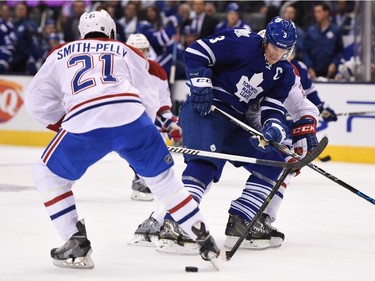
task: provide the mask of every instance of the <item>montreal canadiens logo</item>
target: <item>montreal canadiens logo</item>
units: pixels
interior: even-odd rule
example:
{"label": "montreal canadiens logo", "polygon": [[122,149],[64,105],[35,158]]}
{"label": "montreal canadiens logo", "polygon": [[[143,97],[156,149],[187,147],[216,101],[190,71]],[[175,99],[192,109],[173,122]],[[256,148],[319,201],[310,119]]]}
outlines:
{"label": "montreal canadiens logo", "polygon": [[23,89],[21,85],[12,81],[0,80],[0,123],[4,123],[8,121],[13,118],[22,106],[23,102],[21,95]]}

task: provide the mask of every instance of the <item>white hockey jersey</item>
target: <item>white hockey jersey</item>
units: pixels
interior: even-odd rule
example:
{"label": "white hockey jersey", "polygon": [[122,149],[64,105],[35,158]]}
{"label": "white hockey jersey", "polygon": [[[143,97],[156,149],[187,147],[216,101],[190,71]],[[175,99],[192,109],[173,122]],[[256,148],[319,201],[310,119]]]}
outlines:
{"label": "white hockey jersey", "polygon": [[151,75],[152,76],[156,91],[160,94],[159,95],[160,109],[168,109],[170,110],[172,105],[171,96],[168,83],[168,77],[166,71],[156,62],[152,60],[148,60],[149,64],[149,68],[148,70]]}
{"label": "white hockey jersey", "polygon": [[25,105],[28,112],[36,119],[46,127],[57,122],[63,117],[61,128],[73,133],[82,133],[99,128],[119,126],[130,123],[137,119],[145,110],[153,121],[160,106],[158,94],[153,87],[152,77],[148,72],[148,63],[136,49],[120,42],[108,39],[84,39],[71,42],[58,47],[51,53],[44,64],[34,78],[25,93]]}

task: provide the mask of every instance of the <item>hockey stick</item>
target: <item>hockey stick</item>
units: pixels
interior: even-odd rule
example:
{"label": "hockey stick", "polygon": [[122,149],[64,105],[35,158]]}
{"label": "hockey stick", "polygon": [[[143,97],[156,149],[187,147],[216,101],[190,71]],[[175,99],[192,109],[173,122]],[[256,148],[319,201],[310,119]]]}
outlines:
{"label": "hockey stick", "polygon": [[[341,180],[317,166],[312,163],[308,163],[307,166],[321,174],[331,180],[357,195],[367,201],[375,205],[375,200],[369,196],[363,193],[357,189]],[[211,110],[218,113],[232,122],[236,124],[243,129],[259,137],[263,137],[261,133],[244,123],[225,112],[221,110],[214,106],[211,106]],[[288,155],[299,159],[300,157],[299,155],[293,152],[276,142],[271,142],[271,145],[280,150]],[[323,137],[323,139],[327,137]]]}
{"label": "hockey stick", "polygon": [[281,167],[290,169],[294,171],[302,168],[305,165],[306,161],[303,157],[303,161],[299,161],[292,163],[288,163],[276,161],[261,159],[254,158],[228,154],[212,152],[186,148],[170,146],[167,146],[169,151],[177,153],[195,155],[203,156],[231,161],[236,161],[256,164],[277,167]]}
{"label": "hockey stick", "polygon": [[256,222],[264,211],[276,193],[278,192],[279,188],[287,176],[288,174],[292,172],[290,169],[285,169],[281,176],[278,180],[265,200],[251,221],[247,226],[245,230],[236,242],[234,246],[233,246],[231,250],[225,252],[225,256],[227,261],[229,261],[233,256],[236,252],[251,230]]}
{"label": "hockey stick", "polygon": [[375,114],[375,111],[363,111],[361,112],[348,112],[336,113],[337,116],[353,116],[362,115],[371,114]]}
{"label": "hockey stick", "polygon": [[172,84],[174,84],[175,80],[176,67],[177,61],[177,52],[178,46],[180,39],[180,35],[178,29],[177,31],[175,41],[173,44],[172,59],[172,63],[170,71],[169,83]]}

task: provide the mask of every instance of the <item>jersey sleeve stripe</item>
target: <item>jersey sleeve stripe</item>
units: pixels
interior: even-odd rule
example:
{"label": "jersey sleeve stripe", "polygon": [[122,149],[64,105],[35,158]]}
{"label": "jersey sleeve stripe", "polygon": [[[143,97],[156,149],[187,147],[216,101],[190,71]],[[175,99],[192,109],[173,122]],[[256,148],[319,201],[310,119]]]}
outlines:
{"label": "jersey sleeve stripe", "polygon": [[275,106],[283,107],[283,106],[282,102],[276,99],[270,98],[271,97],[266,97],[265,96],[264,101],[277,105]]}
{"label": "jersey sleeve stripe", "polygon": [[269,110],[276,111],[277,111],[284,115],[285,113],[283,110],[275,108],[276,107],[265,106],[261,106],[261,111]]}
{"label": "jersey sleeve stripe", "polygon": [[204,48],[209,55],[211,59],[211,65],[214,65],[216,62],[216,58],[213,52],[209,46],[200,39],[201,40],[197,40],[197,42],[200,46]]}
{"label": "jersey sleeve stripe", "polygon": [[204,58],[208,61],[208,64],[210,64],[210,60],[209,57],[198,51],[189,47],[184,51]]}

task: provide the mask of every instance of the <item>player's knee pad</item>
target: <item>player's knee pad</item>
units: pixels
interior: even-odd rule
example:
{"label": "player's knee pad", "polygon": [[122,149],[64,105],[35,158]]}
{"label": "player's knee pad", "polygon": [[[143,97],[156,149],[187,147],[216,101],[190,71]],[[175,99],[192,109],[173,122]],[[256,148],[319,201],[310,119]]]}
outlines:
{"label": "player's knee pad", "polygon": [[145,180],[146,184],[154,195],[161,200],[164,198],[169,197],[171,193],[172,194],[183,188],[183,184],[179,177],[176,174],[173,169],[170,168],[165,171],[154,177],[141,177]]}
{"label": "player's knee pad", "polygon": [[35,164],[33,172],[33,178],[37,188],[38,192],[43,193],[58,193],[62,189],[71,189],[71,187],[74,182],[63,178],[55,174],[40,160]]}

